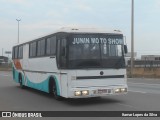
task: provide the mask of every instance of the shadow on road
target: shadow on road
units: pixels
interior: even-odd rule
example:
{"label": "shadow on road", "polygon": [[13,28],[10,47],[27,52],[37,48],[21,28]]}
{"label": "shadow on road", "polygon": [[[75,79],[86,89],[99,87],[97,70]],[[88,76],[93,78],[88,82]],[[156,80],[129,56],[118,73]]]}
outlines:
{"label": "shadow on road", "polygon": [[[107,96],[105,97],[101,97],[85,98],[78,98],[72,99],[74,98],[67,98],[69,99],[64,98],[60,101],[57,102],[63,102],[61,103],[67,104],[73,106],[81,106],[85,105],[84,106],[88,105],[103,104],[111,104],[124,102],[113,98],[112,99],[109,95],[107,98]],[[53,102],[56,101],[58,101],[54,99],[54,96],[42,91],[37,90],[32,88],[27,87],[24,89],[22,89],[23,92],[23,90],[27,91],[32,93],[30,94],[34,94],[39,96],[43,96],[51,100],[53,100]],[[17,86],[18,89],[21,89],[20,86]]]}
{"label": "shadow on road", "polygon": [[83,106],[84,104],[84,106],[88,105],[103,104],[108,104],[117,103],[121,102],[121,101],[107,97],[95,97],[91,98],[85,98],[73,99],[69,99],[65,100],[65,104],[66,103],[73,106]]}

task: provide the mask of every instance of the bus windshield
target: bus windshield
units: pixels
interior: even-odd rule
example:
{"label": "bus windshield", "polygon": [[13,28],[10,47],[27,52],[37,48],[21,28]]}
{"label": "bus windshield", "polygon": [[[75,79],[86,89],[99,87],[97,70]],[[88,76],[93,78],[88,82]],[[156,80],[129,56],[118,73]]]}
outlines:
{"label": "bus windshield", "polygon": [[124,62],[123,49],[123,36],[121,35],[116,35],[98,34],[92,34],[94,35],[88,34],[82,34],[80,35],[72,35],[69,39],[69,67],[72,68],[98,68],[102,67],[107,68],[113,68],[117,67],[120,68],[125,66]]}

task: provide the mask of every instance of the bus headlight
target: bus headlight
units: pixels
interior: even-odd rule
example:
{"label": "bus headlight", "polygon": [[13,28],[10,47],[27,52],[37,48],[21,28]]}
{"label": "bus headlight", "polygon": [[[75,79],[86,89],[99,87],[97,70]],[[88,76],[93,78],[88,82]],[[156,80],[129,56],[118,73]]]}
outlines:
{"label": "bus headlight", "polygon": [[120,93],[121,89],[120,88],[116,88],[118,89],[115,89],[115,93]]}
{"label": "bus headlight", "polygon": [[122,93],[127,92],[127,88],[117,88],[116,90],[115,88],[115,93]]}
{"label": "bus headlight", "polygon": [[127,92],[127,88],[121,88],[121,92]]}
{"label": "bus headlight", "polygon": [[75,96],[81,96],[81,91],[75,91]]}
{"label": "bus headlight", "polygon": [[82,90],[82,95],[89,95],[89,91],[87,90],[83,91]]}

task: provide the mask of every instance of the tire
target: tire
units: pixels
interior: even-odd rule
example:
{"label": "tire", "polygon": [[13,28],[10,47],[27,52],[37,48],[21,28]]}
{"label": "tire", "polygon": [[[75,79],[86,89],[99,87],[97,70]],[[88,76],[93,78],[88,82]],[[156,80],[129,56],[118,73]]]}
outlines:
{"label": "tire", "polygon": [[63,100],[63,97],[59,96],[57,92],[57,88],[55,80],[51,80],[50,83],[50,94],[54,96],[54,100],[55,99],[59,101]]}
{"label": "tire", "polygon": [[23,84],[22,80],[22,76],[23,75],[19,74],[19,80],[20,86],[23,90],[25,87]]}

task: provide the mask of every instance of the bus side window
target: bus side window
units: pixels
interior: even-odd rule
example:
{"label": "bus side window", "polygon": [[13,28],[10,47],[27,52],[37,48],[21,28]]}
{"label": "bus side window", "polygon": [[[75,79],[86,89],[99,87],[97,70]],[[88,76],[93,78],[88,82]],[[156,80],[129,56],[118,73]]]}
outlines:
{"label": "bus side window", "polygon": [[39,43],[36,45],[38,45],[37,50],[37,56],[44,56],[45,54],[45,39],[43,39],[37,42]]}
{"label": "bus side window", "polygon": [[53,36],[51,39],[51,51],[50,49],[51,55],[55,55],[56,51],[56,36]]}
{"label": "bus side window", "polygon": [[49,55],[55,55],[56,53],[56,36],[52,36],[54,37],[47,38],[46,49],[46,54]]}
{"label": "bus side window", "polygon": [[51,45],[51,38],[47,38],[46,49],[46,54],[49,55],[50,55],[51,51],[50,53]]}
{"label": "bus side window", "polygon": [[15,48],[13,46],[12,51],[12,59],[16,58],[15,57]]}
{"label": "bus side window", "polygon": [[16,60],[18,57],[18,47],[15,47],[15,51],[14,49],[15,53],[14,55],[16,56],[14,56]]}
{"label": "bus side window", "polygon": [[29,56],[32,57],[36,57],[36,46],[37,46],[36,42],[32,42],[31,44],[30,42],[29,52]]}
{"label": "bus side window", "polygon": [[24,58],[23,57],[23,45],[21,46],[19,46],[18,57],[20,59]]}

